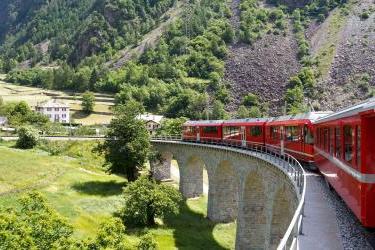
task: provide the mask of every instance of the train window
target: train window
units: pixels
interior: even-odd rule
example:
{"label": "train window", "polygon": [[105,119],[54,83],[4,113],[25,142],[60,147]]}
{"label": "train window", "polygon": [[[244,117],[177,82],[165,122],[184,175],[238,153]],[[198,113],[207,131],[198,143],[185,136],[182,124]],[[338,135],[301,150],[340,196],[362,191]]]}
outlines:
{"label": "train window", "polygon": [[329,130],[328,128],[324,128],[324,150],[328,152],[329,148],[329,138],[330,140]]}
{"label": "train window", "polygon": [[280,127],[270,127],[270,130],[271,138],[275,140],[279,140],[280,139],[279,128]]}
{"label": "train window", "polygon": [[184,127],[184,131],[187,133],[194,133],[195,131],[195,127]]}
{"label": "train window", "polygon": [[334,128],[330,128],[330,132],[329,145],[329,152],[332,156],[334,153]]}
{"label": "train window", "polygon": [[335,157],[337,158],[341,158],[341,131],[340,127],[336,127],[335,130]]}
{"label": "train window", "polygon": [[357,139],[356,148],[356,158],[357,166],[360,167],[361,165],[361,128],[362,127],[358,126],[356,128],[356,141]]}
{"label": "train window", "polygon": [[223,132],[224,130],[224,137],[227,137],[239,135],[240,129],[239,127],[229,126],[228,127],[224,127]]}
{"label": "train window", "polygon": [[258,137],[262,135],[262,127],[260,126],[254,126],[250,127],[250,133],[252,137]]}
{"label": "train window", "polygon": [[316,145],[319,146],[320,146],[320,139],[321,141],[320,132],[320,128],[317,128],[316,133],[316,139],[317,137],[316,141]]}
{"label": "train window", "polygon": [[300,128],[297,126],[288,126],[286,127],[285,128],[285,140],[288,141],[300,141]]}
{"label": "train window", "polygon": [[218,128],[214,126],[210,126],[206,127],[203,127],[203,132],[206,133],[216,133],[218,132]]}
{"label": "train window", "polygon": [[353,130],[351,126],[344,126],[344,158],[346,162],[351,163],[352,163],[353,155]]}
{"label": "train window", "polygon": [[304,140],[306,144],[311,144],[311,146],[314,142],[314,137],[312,132],[311,129],[310,130],[306,124],[304,127]]}

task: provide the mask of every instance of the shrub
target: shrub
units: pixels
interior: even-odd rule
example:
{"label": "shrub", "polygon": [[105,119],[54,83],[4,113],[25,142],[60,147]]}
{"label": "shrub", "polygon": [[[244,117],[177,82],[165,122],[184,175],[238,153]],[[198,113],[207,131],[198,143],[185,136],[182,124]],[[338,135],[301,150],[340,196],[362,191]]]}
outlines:
{"label": "shrub", "polygon": [[257,95],[251,93],[247,94],[244,98],[242,103],[244,103],[242,104],[248,107],[254,106],[258,106],[259,104],[259,99]]}
{"label": "shrub", "polygon": [[143,236],[142,236],[140,241],[137,247],[140,250],[155,250],[159,247],[157,247],[157,243],[154,239],[151,234],[148,233]]}
{"label": "shrub", "polygon": [[367,11],[363,11],[360,16],[361,18],[361,19],[365,20],[369,18],[370,16],[369,12]]}
{"label": "shrub", "polygon": [[18,148],[25,149],[29,149],[34,148],[37,144],[39,139],[39,135],[37,130],[33,128],[28,126],[23,126],[25,127],[20,127],[17,132],[19,137],[17,141],[16,146]]}
{"label": "shrub", "polygon": [[159,184],[145,176],[143,176],[127,186],[124,190],[124,196],[125,200],[123,208],[120,214],[125,224],[136,226],[147,226],[154,225],[156,217],[162,218],[168,214],[179,214],[179,206],[182,199],[180,193],[174,187],[163,184]]}

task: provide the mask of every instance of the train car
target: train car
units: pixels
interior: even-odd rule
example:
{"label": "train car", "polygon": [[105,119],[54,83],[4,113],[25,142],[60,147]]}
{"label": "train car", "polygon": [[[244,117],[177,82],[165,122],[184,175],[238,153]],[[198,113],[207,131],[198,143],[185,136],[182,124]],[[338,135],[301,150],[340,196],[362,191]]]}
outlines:
{"label": "train car", "polygon": [[266,131],[265,136],[265,144],[269,147],[281,152],[291,154],[299,160],[308,163],[314,163],[314,131],[312,122],[319,118],[330,114],[333,112],[310,112],[301,114],[284,116],[272,118],[266,123],[265,128]]}
{"label": "train car", "polygon": [[315,148],[317,155],[315,159],[315,163],[330,185],[334,188],[365,227],[375,227],[375,122],[375,98],[367,101],[315,121],[314,125],[316,133]]}
{"label": "train car", "polygon": [[255,145],[264,145],[265,136],[265,132],[264,127],[266,122],[269,118],[249,118],[247,119],[242,119],[228,120],[223,122],[223,143],[241,146],[249,146],[250,144]]}
{"label": "train car", "polygon": [[212,120],[210,121],[187,121],[183,126],[183,134],[182,136],[183,140],[187,141],[206,142],[218,143],[222,141],[222,127],[223,121],[221,120]]}

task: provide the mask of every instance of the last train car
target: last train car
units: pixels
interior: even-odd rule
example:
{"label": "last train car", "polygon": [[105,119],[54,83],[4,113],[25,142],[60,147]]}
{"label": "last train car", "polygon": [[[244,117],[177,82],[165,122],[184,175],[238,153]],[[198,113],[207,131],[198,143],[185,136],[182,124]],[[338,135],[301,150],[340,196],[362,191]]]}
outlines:
{"label": "last train car", "polygon": [[266,146],[270,148],[274,148],[275,150],[287,153],[295,157],[299,160],[305,162],[310,163],[314,163],[314,131],[312,122],[321,117],[324,117],[332,112],[310,112],[301,114],[283,116],[272,118],[266,123],[265,130],[266,130],[265,139]]}
{"label": "last train car", "polygon": [[358,218],[365,227],[375,227],[375,100],[374,98],[362,103],[317,120],[314,123],[316,133],[315,148],[317,154],[315,163],[328,182],[342,198]]}
{"label": "last train car", "polygon": [[248,118],[246,119],[241,119],[227,120],[223,122],[223,143],[228,144],[241,146],[260,145],[264,146],[265,134],[265,124],[268,119],[266,118]]}
{"label": "last train car", "polygon": [[187,121],[183,126],[183,132],[182,136],[183,140],[188,141],[202,142],[219,143],[222,141],[222,127],[223,121],[221,120],[202,121],[204,120],[200,121]]}

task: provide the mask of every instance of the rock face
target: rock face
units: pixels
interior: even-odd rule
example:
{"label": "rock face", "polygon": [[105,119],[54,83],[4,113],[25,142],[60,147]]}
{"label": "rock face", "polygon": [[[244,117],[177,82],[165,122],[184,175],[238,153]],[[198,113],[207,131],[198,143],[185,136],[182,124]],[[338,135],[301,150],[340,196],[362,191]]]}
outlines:
{"label": "rock face", "polygon": [[[232,100],[227,106],[227,110],[235,112],[242,101],[244,96],[249,93],[253,93],[260,97],[261,101],[269,103],[269,111],[270,115],[277,115],[281,114],[284,106],[284,96],[288,79],[297,73],[301,67],[298,61],[297,54],[297,44],[293,32],[289,26],[284,35],[267,34],[263,38],[256,42],[252,46],[235,41],[230,47],[228,56],[225,65],[225,80],[229,83],[231,88]],[[233,0],[231,4],[231,9],[233,14],[231,18],[231,24],[237,32],[240,26],[240,12],[239,8],[240,0]]]}
{"label": "rock face", "polygon": [[303,7],[311,2],[313,0],[279,0],[278,2],[283,5],[289,6],[291,8],[299,8]]}
{"label": "rock face", "polygon": [[252,46],[241,44],[235,44],[230,48],[230,52],[225,65],[225,78],[230,84],[233,98],[227,109],[234,111],[241,103],[245,95],[249,93],[253,93],[259,96],[263,102],[269,102],[270,110],[270,114],[276,115],[281,113],[284,105],[283,100],[287,83],[290,77],[294,75],[299,71],[300,67],[297,56],[297,44],[291,31],[287,31],[287,35],[267,35]]}
{"label": "rock face", "polygon": [[337,109],[351,105],[369,97],[369,89],[375,86],[375,12],[369,12],[369,18],[361,18],[361,14],[375,5],[372,0],[363,0],[354,5],[348,18],[341,31],[339,42],[337,46],[336,54],[327,78],[320,82],[319,86],[324,94],[320,101],[321,109],[337,110]]}

